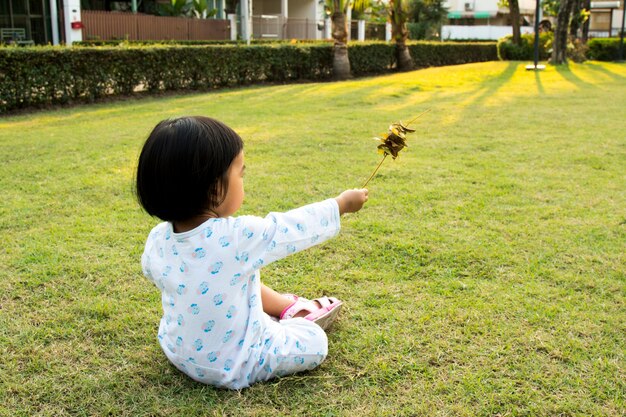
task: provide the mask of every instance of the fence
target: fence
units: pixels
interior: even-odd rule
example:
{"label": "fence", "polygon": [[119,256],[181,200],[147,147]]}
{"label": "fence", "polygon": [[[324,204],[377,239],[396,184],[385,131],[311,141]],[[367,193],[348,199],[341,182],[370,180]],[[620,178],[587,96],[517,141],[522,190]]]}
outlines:
{"label": "fence", "polygon": [[113,12],[82,10],[81,15],[84,26],[83,31],[83,39],[88,40],[96,39],[101,40],[127,39],[132,40],[223,40],[230,39],[230,29],[228,20],[214,19],[199,19],[157,16],[122,12]]}
{"label": "fence", "polygon": [[288,18],[278,15],[257,15],[252,16],[253,36],[256,39],[321,39],[323,27],[318,27],[317,21],[312,19]]}

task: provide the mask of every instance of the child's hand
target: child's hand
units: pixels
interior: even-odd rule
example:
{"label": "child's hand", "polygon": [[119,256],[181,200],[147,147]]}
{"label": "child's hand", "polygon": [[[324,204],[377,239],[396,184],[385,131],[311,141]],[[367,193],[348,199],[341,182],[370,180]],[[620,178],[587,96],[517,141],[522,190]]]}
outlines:
{"label": "child's hand", "polygon": [[355,189],[347,190],[343,192],[336,198],[339,208],[340,214],[356,212],[360,210],[368,199],[368,190],[364,188],[362,189]]}

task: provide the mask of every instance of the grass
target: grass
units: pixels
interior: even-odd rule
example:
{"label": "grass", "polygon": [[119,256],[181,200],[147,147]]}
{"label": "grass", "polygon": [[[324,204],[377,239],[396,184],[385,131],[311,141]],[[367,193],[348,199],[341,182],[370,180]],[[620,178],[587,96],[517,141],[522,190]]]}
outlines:
{"label": "grass", "polygon": [[[626,65],[593,62],[526,73],[522,63],[495,62],[424,70],[347,82],[259,87],[93,105],[0,119],[0,229],[3,238],[0,265],[0,416],[82,416],[222,415],[237,416],[523,416],[624,415],[626,411],[626,132]],[[264,281],[275,289],[311,296],[327,293],[345,300],[347,306],[330,334],[330,356],[319,369],[236,392],[219,390],[190,381],[168,364],[155,339],[160,313],[158,291],[142,277],[139,262],[145,237],[156,221],[141,212],[132,196],[133,171],[142,142],[156,122],[166,117],[189,114],[211,115],[231,125],[246,140],[247,196],[241,213],[262,215],[336,195],[345,188],[359,187],[379,161],[372,138],[397,119],[407,120],[428,108],[433,109],[417,121],[407,149],[396,161],[387,160],[370,185],[370,201],[362,212],[344,217],[339,238],[265,268]]]}

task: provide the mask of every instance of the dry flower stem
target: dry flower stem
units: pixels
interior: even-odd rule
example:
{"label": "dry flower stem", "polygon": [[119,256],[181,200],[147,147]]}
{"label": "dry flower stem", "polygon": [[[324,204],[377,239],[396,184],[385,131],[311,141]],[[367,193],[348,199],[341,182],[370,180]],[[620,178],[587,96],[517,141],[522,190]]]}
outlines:
{"label": "dry flower stem", "polygon": [[374,171],[361,188],[365,188],[366,186],[373,177],[374,177],[378,170],[381,166],[384,161],[389,154],[387,153],[385,153],[382,160],[380,162]]}
{"label": "dry flower stem", "polygon": [[[378,170],[381,166],[384,161],[389,154],[389,153],[385,152],[383,158],[377,166],[373,172],[363,185],[361,188],[365,188],[366,186],[370,181],[376,174]],[[413,119],[406,124],[405,127],[407,127],[420,117],[431,110],[432,109],[428,109],[418,115]]]}

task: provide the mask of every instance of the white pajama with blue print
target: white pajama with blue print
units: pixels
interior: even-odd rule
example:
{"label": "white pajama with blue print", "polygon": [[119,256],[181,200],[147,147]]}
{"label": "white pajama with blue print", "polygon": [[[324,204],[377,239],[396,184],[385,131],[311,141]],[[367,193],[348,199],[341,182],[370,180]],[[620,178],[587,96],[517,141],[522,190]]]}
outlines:
{"label": "white pajama with blue print", "polygon": [[262,309],[260,289],[260,268],[289,255],[320,243],[336,235],[340,228],[340,217],[336,199],[330,199],[282,213],[271,213],[265,218],[249,216],[210,219],[191,231],[176,234],[170,222],[160,223],[150,232],[142,259],[143,273],[161,290],[163,313],[158,332],[158,340],[169,360],[180,370],[195,380],[216,386],[234,389],[244,388],[255,382],[315,368],[326,358],[328,349],[327,337],[323,330],[313,322],[300,318],[275,322]]}

